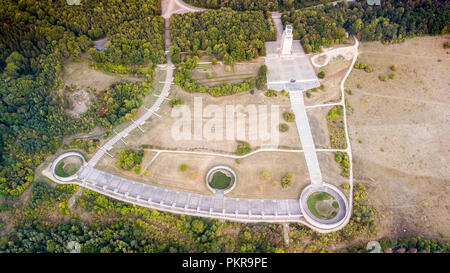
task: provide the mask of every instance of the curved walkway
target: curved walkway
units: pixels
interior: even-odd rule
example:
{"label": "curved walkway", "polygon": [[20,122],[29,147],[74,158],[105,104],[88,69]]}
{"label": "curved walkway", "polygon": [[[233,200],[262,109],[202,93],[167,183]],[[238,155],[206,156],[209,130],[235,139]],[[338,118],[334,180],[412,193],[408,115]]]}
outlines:
{"label": "curved walkway", "polygon": [[106,195],[110,197],[141,206],[166,211],[183,214],[205,217],[211,217],[236,221],[247,222],[299,222],[302,215],[298,199],[258,199],[236,198],[229,198],[222,195],[206,195],[174,190],[152,186],[113,175],[85,165],[78,173],[77,180],[70,182],[78,185]]}

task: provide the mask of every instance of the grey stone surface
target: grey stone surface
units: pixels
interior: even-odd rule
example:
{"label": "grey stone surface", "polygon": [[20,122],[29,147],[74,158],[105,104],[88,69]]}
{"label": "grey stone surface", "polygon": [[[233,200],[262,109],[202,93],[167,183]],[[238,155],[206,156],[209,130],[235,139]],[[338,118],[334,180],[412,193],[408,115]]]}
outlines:
{"label": "grey stone surface", "polygon": [[201,216],[214,217],[227,216],[227,218],[236,218],[249,219],[256,218],[260,219],[265,217],[270,219],[283,218],[287,217],[296,220],[302,215],[298,199],[251,199],[229,198],[222,195],[204,195],[177,191],[144,184],[110,174],[86,165],[77,173],[77,179],[81,181],[85,185],[96,188],[102,192],[106,191],[110,194],[119,199],[125,198],[131,200],[135,203],[147,206],[152,205],[156,207],[164,207],[179,211],[183,211],[187,214],[195,214]]}

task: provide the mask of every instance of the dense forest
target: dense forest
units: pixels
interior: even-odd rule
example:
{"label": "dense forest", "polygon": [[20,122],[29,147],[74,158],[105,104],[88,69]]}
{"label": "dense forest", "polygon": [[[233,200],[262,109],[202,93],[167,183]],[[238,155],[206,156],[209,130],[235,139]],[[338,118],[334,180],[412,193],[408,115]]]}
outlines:
{"label": "dense forest", "polygon": [[[108,0],[88,1],[80,6],[69,6],[65,0],[52,1],[22,0],[20,1],[2,1],[0,8],[0,93],[0,154],[0,195],[18,195],[34,180],[34,169],[49,155],[55,152],[60,145],[64,136],[90,130],[97,124],[109,127],[131,116],[145,93],[149,91],[148,84],[153,78],[153,73],[148,74],[148,80],[142,83],[126,83],[118,84],[99,94],[91,110],[78,120],[65,114],[62,101],[53,91],[61,87],[60,74],[63,60],[87,51],[95,61],[114,64],[147,65],[150,69],[157,63],[164,62],[163,19],[157,15],[160,11],[160,0],[149,1],[145,0],[115,1]],[[92,49],[93,40],[109,36],[110,40],[106,45],[106,50],[99,52]]]}
{"label": "dense forest", "polygon": [[306,52],[319,52],[322,46],[328,46],[345,41],[345,31],[356,36],[362,41],[373,41],[378,40],[386,43],[399,42],[409,37],[425,35],[436,35],[450,33],[450,7],[447,0],[437,0],[433,1],[423,0],[412,1],[400,0],[392,0],[390,1],[382,1],[382,6],[368,6],[365,1],[358,2],[340,3],[335,6],[329,5],[319,8],[302,10],[294,12],[284,12],[282,18],[284,24],[293,24],[294,32],[294,39],[300,39]]}
{"label": "dense forest", "polygon": [[180,61],[179,52],[186,52],[190,55],[198,55],[199,51],[206,52],[206,54],[214,54],[225,63],[231,64],[235,61],[251,60],[261,55],[265,55],[265,41],[276,40],[276,30],[270,17],[270,12],[254,11],[237,12],[227,8],[223,8],[219,10],[209,10],[204,12],[194,13],[187,13],[182,15],[174,14],[170,20],[170,32],[172,43],[170,50],[172,60],[175,64]]}
{"label": "dense forest", "polygon": [[188,3],[194,6],[208,8],[217,9],[223,7],[229,7],[235,10],[272,10],[270,11],[283,10],[298,9],[316,5],[323,4],[334,0],[256,0],[258,1],[252,0],[185,0],[184,2]]}

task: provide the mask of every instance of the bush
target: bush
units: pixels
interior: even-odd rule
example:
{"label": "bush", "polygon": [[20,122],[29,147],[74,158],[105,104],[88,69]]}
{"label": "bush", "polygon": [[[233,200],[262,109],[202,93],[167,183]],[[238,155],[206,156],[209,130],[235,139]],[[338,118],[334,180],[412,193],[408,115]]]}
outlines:
{"label": "bush", "polygon": [[446,49],[450,48],[450,42],[448,41],[446,41],[446,43],[445,41],[443,45],[444,49]]}
{"label": "bush", "polygon": [[348,88],[344,90],[346,91],[345,92],[350,95],[352,95],[352,90]]}
{"label": "bush", "polygon": [[121,152],[120,151],[119,157],[116,164],[116,166],[125,170],[130,170],[139,165],[142,163],[142,159],[144,155],[144,150],[135,151],[131,149],[127,149]]}
{"label": "bush", "polygon": [[390,73],[389,76],[390,79],[394,79],[396,77],[396,73]]}
{"label": "bush", "polygon": [[178,105],[180,105],[184,104],[184,101],[183,100],[179,98],[175,98],[175,99],[170,100],[170,105],[172,108]]}
{"label": "bush", "polygon": [[344,189],[350,189],[350,185],[348,184],[341,184],[340,187]]}
{"label": "bush", "polygon": [[307,98],[311,98],[311,92],[310,91],[306,91],[306,96]]}
{"label": "bush", "polygon": [[358,83],[357,86],[357,88],[361,89],[362,88],[362,84]]}
{"label": "bush", "polygon": [[277,93],[279,93],[275,90],[270,89],[265,92],[265,96],[270,97],[277,96]]}
{"label": "bush", "polygon": [[320,71],[318,74],[318,76],[321,80],[322,79],[325,77],[325,72],[324,71]]}
{"label": "bush", "polygon": [[283,123],[282,122],[279,126],[279,130],[280,132],[284,132],[288,131],[289,127],[287,124]]}
{"label": "bush", "polygon": [[291,185],[293,178],[294,180],[294,174],[292,173],[290,173],[286,175],[282,178],[281,183],[282,187],[285,188],[289,187]]}
{"label": "bush", "polygon": [[181,172],[185,172],[187,169],[187,165],[183,164],[182,165],[181,164],[179,168]]}
{"label": "bush", "polygon": [[387,81],[387,77],[384,75],[379,75],[379,80],[383,81]]}
{"label": "bush", "polygon": [[212,58],[211,62],[212,62],[213,65],[216,65],[218,61],[216,58]]}
{"label": "bush", "polygon": [[289,112],[284,112],[283,115],[284,120],[287,122],[294,122],[295,120],[295,114],[291,111],[287,111]]}
{"label": "bush", "polygon": [[245,142],[238,142],[237,150],[236,151],[236,155],[243,155],[247,154],[251,152],[251,148],[249,143]]}
{"label": "bush", "polygon": [[270,177],[270,173],[267,171],[263,171],[261,175],[261,178],[265,180],[266,180]]}
{"label": "bush", "polygon": [[390,67],[390,68],[392,71],[396,71],[397,69],[397,64],[395,64]]}

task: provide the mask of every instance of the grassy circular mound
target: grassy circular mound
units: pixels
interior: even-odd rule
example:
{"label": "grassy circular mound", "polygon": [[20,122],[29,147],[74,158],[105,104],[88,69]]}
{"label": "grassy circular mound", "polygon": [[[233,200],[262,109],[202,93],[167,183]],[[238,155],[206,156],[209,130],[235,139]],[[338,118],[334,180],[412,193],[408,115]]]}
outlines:
{"label": "grassy circular mound", "polygon": [[83,163],[81,158],[80,158],[76,156],[68,156],[62,160],[56,165],[55,172],[59,177],[69,177],[75,174],[81,167]]}
{"label": "grassy circular mound", "polygon": [[232,175],[227,172],[223,170],[218,170],[213,174],[211,179],[209,183],[210,186],[215,189],[222,190],[226,189],[230,187],[234,181],[232,181]]}
{"label": "grassy circular mound", "polygon": [[309,211],[315,216],[320,219],[326,220],[331,219],[337,215],[339,208],[339,204],[335,198],[331,195],[325,192],[315,192],[308,197],[307,203]]}

